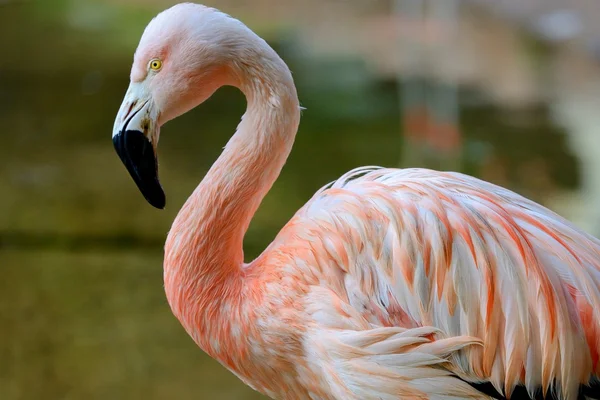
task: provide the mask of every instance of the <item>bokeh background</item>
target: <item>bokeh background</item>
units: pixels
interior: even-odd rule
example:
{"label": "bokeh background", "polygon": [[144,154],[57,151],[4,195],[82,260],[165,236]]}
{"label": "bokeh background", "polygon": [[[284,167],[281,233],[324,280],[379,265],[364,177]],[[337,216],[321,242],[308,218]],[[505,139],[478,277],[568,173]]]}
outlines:
{"label": "bokeh background", "polygon": [[[0,343],[0,399],[257,399],[261,398],[197,348],[168,310],[162,286],[162,246],[172,219],[235,129],[246,104],[239,91],[223,88],[208,103],[163,127],[160,148],[161,176],[168,198],[166,211],[158,211],[146,204],[112,148],[112,123],[126,89],[132,56],[144,27],[157,12],[175,3],[169,0],[0,0]],[[591,234],[600,235],[600,24],[600,4],[595,0],[205,0],[240,19],[271,43],[293,70],[304,112],[297,142],[289,162],[255,218],[244,243],[247,259],[258,254],[287,220],[318,188],[350,169],[361,165],[412,166],[459,170],[511,188],[563,214]]]}

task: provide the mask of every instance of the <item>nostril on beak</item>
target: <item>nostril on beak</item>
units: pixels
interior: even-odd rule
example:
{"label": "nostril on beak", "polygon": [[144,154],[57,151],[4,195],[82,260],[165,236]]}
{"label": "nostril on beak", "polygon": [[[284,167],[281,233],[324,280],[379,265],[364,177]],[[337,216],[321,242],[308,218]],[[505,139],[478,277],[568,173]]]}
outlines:
{"label": "nostril on beak", "polygon": [[134,108],[137,104],[137,100],[135,100],[131,102],[127,111],[123,117],[123,121],[127,120],[128,117]]}

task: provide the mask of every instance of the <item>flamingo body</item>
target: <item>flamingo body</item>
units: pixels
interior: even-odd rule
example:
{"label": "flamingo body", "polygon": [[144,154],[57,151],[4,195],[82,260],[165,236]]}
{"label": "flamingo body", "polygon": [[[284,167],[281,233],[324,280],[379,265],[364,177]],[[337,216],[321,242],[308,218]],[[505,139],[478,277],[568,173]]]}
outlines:
{"label": "flamingo body", "polygon": [[266,43],[238,21],[214,9],[183,3],[162,13],[149,24],[136,51],[129,89],[114,126],[113,140],[120,155],[146,199],[158,207],[164,206],[164,196],[154,167],[160,126],[204,101],[221,85],[237,85],[248,98],[248,109],[230,142],[175,219],[165,246],[164,278],[166,295],[175,316],[198,345],[255,390],[277,399],[427,399],[490,398],[478,384],[489,384],[508,397],[518,387],[530,395],[551,393],[563,399],[576,399],[581,385],[594,385],[599,379],[600,242],[549,210],[510,191],[466,175],[420,169],[359,168],[320,190],[290,221],[258,259],[244,264],[242,241],[252,217],[281,170],[292,147],[301,113],[289,68]]}
{"label": "flamingo body", "polygon": [[[295,319],[312,328],[307,335],[314,341],[328,337],[330,341],[313,363],[326,371],[336,364],[335,376],[352,376],[333,398],[354,398],[348,387],[370,387],[357,398],[393,398],[397,394],[417,397],[423,394],[410,388],[432,385],[438,392],[427,389],[428,394],[478,397],[456,379],[447,377],[449,372],[470,382],[490,381],[499,392],[510,394],[516,385],[526,385],[532,393],[557,381],[563,393],[575,392],[598,372],[598,307],[599,252],[598,240],[580,231],[551,211],[510,191],[466,175],[418,169],[356,169],[318,192],[281,232],[272,245],[251,267],[274,270],[291,280],[289,286],[282,283],[273,297],[280,299],[291,292],[290,304],[306,304]],[[384,365],[397,376],[388,383],[378,375]],[[391,353],[416,352],[404,365],[399,355],[395,360]],[[381,360],[368,360],[375,348]],[[347,362],[358,371],[344,371]],[[444,370],[430,370],[434,365],[443,366]],[[277,304],[271,304],[271,310],[276,313]],[[355,345],[353,352],[344,347]]]}

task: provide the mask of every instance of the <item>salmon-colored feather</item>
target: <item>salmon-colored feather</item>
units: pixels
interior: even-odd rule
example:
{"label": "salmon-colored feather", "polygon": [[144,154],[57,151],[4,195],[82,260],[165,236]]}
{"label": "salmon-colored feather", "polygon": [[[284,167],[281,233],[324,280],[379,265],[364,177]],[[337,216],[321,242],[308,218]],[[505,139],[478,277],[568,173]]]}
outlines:
{"label": "salmon-colored feather", "polygon": [[[165,11],[150,23],[137,50],[132,73],[132,87],[150,96],[154,119],[146,126],[158,126],[204,101],[216,88],[228,84],[238,86],[248,98],[248,109],[233,138],[175,219],[165,247],[165,289],[170,308],[196,343],[251,387],[276,399],[424,399],[489,398],[473,385],[487,381],[507,397],[520,385],[530,394],[554,392],[562,399],[576,399],[580,384],[594,383],[600,377],[600,243],[551,211],[508,190],[463,174],[417,169],[356,168],[318,191],[297,213],[256,261],[244,263],[242,241],[251,219],[282,168],[292,146],[300,118],[300,107],[290,71],[274,51],[240,22],[213,9],[185,3]],[[164,57],[162,71],[143,73],[150,57]],[[116,122],[124,121],[135,103],[128,98]],[[152,145],[158,143],[158,127],[149,133]]]}

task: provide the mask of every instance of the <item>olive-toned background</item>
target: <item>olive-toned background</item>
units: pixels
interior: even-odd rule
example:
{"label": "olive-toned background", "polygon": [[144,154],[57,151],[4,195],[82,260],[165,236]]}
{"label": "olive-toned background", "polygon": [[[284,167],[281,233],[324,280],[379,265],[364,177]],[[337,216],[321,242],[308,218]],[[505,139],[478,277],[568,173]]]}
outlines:
{"label": "olive-toned background", "polygon": [[[222,89],[203,106],[163,127],[160,146],[161,178],[167,194],[167,209],[159,212],[146,204],[111,147],[112,123],[127,86],[131,59],[143,28],[156,13],[175,2],[166,1],[38,0],[0,0],[0,399],[252,399],[261,398],[197,348],[171,314],[164,296],[162,280],[162,246],[172,219],[235,129],[246,103],[240,93],[231,88]],[[393,1],[346,2],[344,10],[357,9],[358,20],[339,14],[323,16],[330,2],[307,2],[295,23],[286,7],[299,7],[293,2],[256,1],[211,2],[244,21],[273,45],[292,68],[305,111],[295,147],[283,173],[253,221],[245,242],[247,259],[257,254],[291,216],[318,188],[352,168],[362,165],[405,166],[445,166],[441,161],[451,158],[453,167],[509,187],[563,212],[586,216],[585,211],[574,212],[586,170],[567,126],[557,122],[552,102],[543,97],[534,101],[509,103],[489,93],[491,89],[479,83],[458,85],[458,118],[461,136],[459,154],[408,149],[402,87],[408,77],[371,66],[379,57],[351,51],[355,41],[339,30],[343,27],[363,38],[381,33],[375,26],[353,30],[351,25],[373,16],[391,14]],[[520,36],[521,52],[542,64],[548,62],[548,45],[526,32]],[[497,19],[498,26],[508,32],[523,32],[509,19]],[[496,18],[484,8],[469,11],[471,19]],[[312,18],[319,19],[319,41],[310,40]],[[545,71],[534,67],[525,82],[537,80]],[[425,87],[438,87],[435,79],[424,78]]]}

